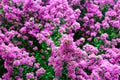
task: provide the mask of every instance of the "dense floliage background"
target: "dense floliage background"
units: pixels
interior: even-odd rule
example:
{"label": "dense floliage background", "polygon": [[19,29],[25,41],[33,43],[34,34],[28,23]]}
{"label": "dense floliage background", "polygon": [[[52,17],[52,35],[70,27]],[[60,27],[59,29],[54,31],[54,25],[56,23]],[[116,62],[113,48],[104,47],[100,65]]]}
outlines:
{"label": "dense floliage background", "polygon": [[0,0],[0,80],[57,80],[120,80],[120,0]]}

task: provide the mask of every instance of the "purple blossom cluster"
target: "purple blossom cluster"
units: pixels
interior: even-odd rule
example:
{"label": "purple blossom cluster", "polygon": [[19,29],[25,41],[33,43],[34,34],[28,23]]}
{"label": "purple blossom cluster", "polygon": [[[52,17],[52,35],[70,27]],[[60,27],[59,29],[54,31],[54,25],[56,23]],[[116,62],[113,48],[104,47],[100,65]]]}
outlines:
{"label": "purple blossom cluster", "polygon": [[0,80],[120,80],[120,0],[0,0]]}

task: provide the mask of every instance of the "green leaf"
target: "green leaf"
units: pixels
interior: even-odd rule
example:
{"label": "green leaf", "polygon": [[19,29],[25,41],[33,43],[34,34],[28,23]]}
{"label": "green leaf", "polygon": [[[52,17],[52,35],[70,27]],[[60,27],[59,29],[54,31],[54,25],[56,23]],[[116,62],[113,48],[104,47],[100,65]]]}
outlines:
{"label": "green leaf", "polygon": [[44,29],[44,27],[40,24],[38,24],[38,25],[40,29]]}
{"label": "green leaf", "polygon": [[83,18],[87,12],[87,9],[86,8],[81,10],[81,15],[79,15]]}
{"label": "green leaf", "polygon": [[29,79],[32,80],[34,80],[34,78]]}
{"label": "green leaf", "polygon": [[95,16],[94,15],[94,20],[98,22],[102,22],[102,21],[99,17]]}
{"label": "green leaf", "polygon": [[0,9],[0,13],[3,13],[3,9]]}
{"label": "green leaf", "polygon": [[79,70],[79,67],[76,67],[75,70]]}
{"label": "green leaf", "polygon": [[61,25],[66,23],[67,22],[63,19],[65,18],[60,18],[60,23]]}
{"label": "green leaf", "polygon": [[98,43],[98,42],[97,38],[94,38],[94,43]]}
{"label": "green leaf", "polygon": [[42,49],[44,49],[44,51],[47,47],[46,42],[44,40],[41,45],[42,45]]}
{"label": "green leaf", "polygon": [[108,10],[108,6],[109,6],[107,3],[105,6],[104,4],[104,10],[103,8],[102,12],[104,16],[105,14]]}

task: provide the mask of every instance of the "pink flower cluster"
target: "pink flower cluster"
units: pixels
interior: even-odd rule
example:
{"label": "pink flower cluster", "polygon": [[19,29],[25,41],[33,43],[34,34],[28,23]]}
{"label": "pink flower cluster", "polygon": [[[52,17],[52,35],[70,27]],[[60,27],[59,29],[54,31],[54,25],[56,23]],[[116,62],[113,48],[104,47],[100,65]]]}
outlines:
{"label": "pink flower cluster", "polygon": [[5,80],[120,80],[120,0],[0,0],[0,79]]}

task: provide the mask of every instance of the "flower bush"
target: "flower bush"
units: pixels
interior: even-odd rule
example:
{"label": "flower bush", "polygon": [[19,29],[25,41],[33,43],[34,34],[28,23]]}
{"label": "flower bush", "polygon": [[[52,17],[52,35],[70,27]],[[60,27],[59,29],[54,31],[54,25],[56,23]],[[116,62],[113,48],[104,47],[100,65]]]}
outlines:
{"label": "flower bush", "polygon": [[120,0],[0,0],[0,80],[120,80]]}

